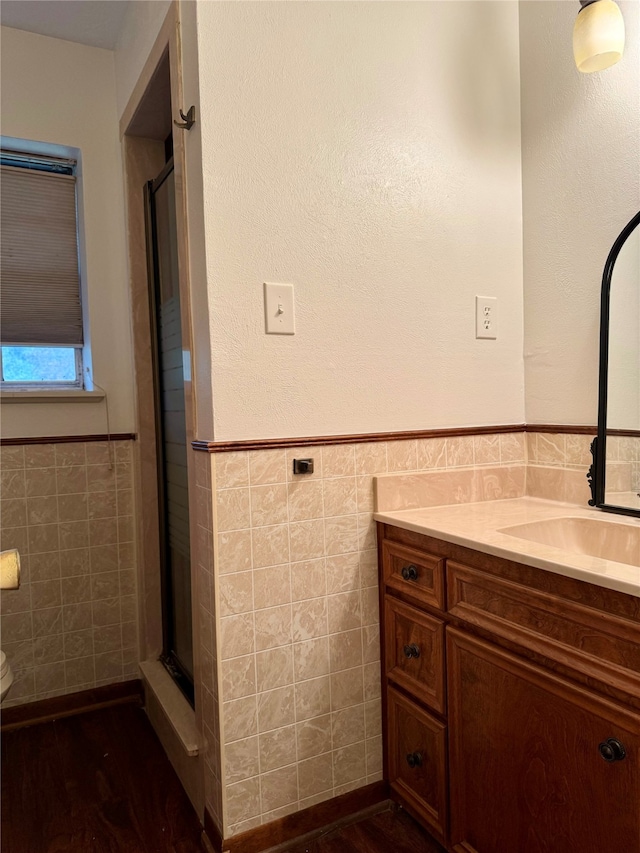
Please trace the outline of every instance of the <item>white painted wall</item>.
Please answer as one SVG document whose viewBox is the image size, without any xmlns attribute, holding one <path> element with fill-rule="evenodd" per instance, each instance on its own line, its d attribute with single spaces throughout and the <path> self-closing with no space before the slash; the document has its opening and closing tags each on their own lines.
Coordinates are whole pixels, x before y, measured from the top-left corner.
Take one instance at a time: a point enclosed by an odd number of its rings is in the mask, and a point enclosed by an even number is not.
<svg viewBox="0 0 640 853">
<path fill-rule="evenodd" d="M 577 4 L 555 0 L 526 0 L 520 2 L 524 242 L 524 282 L 526 421 L 533 423 L 595 424 L 597 416 L 599 306 L 601 279 L 605 260 L 616 237 L 640 205 L 640 4 L 635 0 L 620 0 L 627 34 L 625 55 L 619 64 L 601 73 L 582 75 L 575 69 L 571 49 L 571 35 Z"/>
<path fill-rule="evenodd" d="M 607 411 L 607 426 L 614 429 L 640 429 L 640 229 L 636 228 L 623 245 L 614 266 L 610 296 L 610 336 L 608 354 L 608 375 L 609 381 Z"/>
<path fill-rule="evenodd" d="M 202 122 L 200 118 L 199 56 L 198 47 L 198 4 L 189 0 L 181 0 L 179 9 L 182 56 L 182 78 L 184 109 L 195 104 L 198 112 L 196 124 L 184 135 L 185 149 L 185 166 L 189 267 L 191 301 L 193 356 L 192 380 L 194 384 L 195 412 L 194 432 L 198 438 L 214 435 L 212 389 L 212 355 L 209 317 L 211 313 L 207 283 L 206 245 L 202 156 Z"/>
<path fill-rule="evenodd" d="M 2 27 L 2 134 L 6 136 L 78 148 L 81 152 L 81 177 L 79 189 L 84 235 L 83 284 L 87 292 L 85 308 L 88 312 L 94 381 L 107 391 L 111 432 L 132 432 L 135 428 L 133 394 L 132 352 L 124 222 L 123 181 L 116 104 L 113 52 Z M 105 433 L 107 428 L 105 403 L 76 403 L 16 404 L 2 405 L 2 431 L 4 437 Z"/>
<path fill-rule="evenodd" d="M 192 328 L 194 349 L 191 375 L 196 389 L 195 429 L 196 435 L 207 437 L 213 435 L 212 366 L 210 339 L 208 293 L 206 284 L 205 241 L 204 233 L 201 123 L 200 119 L 199 66 L 197 27 L 197 3 L 192 0 L 180 0 L 178 7 L 182 63 L 183 110 L 196 105 L 197 121 L 190 131 L 184 135 L 185 149 L 185 171 L 190 267 Z M 118 116 L 122 117 L 171 5 L 170 0 L 137 0 L 129 5 L 115 52 L 115 63 L 118 100 Z"/>
<path fill-rule="evenodd" d="M 200 102 L 215 429 L 216 440 L 523 422 L 524 414 L 522 351 L 522 253 L 518 4 L 498 2 L 420 3 L 389 2 L 299 3 L 208 2 L 198 4 Z M 293 337 L 265 336 L 261 286 L 264 280 L 295 283 L 297 334 Z M 474 295 L 498 296 L 501 332 L 497 341 L 474 340 Z"/>
<path fill-rule="evenodd" d="M 135 0 L 129 3 L 115 50 L 117 105 L 118 116 L 122 115 L 157 37 L 170 6 L 172 0 Z"/>
</svg>

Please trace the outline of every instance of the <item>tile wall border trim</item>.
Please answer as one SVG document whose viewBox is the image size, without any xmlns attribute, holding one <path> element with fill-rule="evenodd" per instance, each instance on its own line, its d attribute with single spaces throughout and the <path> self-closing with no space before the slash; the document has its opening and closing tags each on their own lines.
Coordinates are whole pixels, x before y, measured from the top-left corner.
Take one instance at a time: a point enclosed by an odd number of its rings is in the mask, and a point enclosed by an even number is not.
<svg viewBox="0 0 640 853">
<path fill-rule="evenodd" d="M 143 702 L 143 687 L 140 678 L 125 681 L 28 703 L 7 708 L 2 710 L 0 731 L 5 732 L 53 720 L 85 713 L 118 705 L 133 703 L 142 706 Z"/>
<path fill-rule="evenodd" d="M 191 443 L 194 450 L 215 453 L 235 452 L 247 450 L 266 450 L 296 447 L 339 445 L 343 444 L 422 439 L 514 433 L 520 432 L 537 433 L 597 435 L 597 425 L 537 424 L 513 424 L 454 428 L 441 428 L 421 430 L 323 436 L 309 436 L 286 438 L 255 439 L 219 441 L 196 440 Z M 609 430 L 610 435 L 640 435 L 640 431 L 624 430 Z"/>
<path fill-rule="evenodd" d="M 525 424 L 524 431 L 528 433 L 563 434 L 597 435 L 597 426 L 585 425 L 567 425 L 545 424 Z"/>
<path fill-rule="evenodd" d="M 543 425 L 531 424 L 525 426 L 525 431 L 533 433 L 577 434 L 590 435 L 597 435 L 598 431 L 597 426 L 578 426 L 564 425 L 560 426 L 556 425 Z M 607 429 L 607 436 L 626 437 L 640 437 L 640 430 L 626 429 Z"/>
<path fill-rule="evenodd" d="M 369 816 L 388 809 L 390 805 L 388 786 L 386 782 L 378 781 L 285 816 L 226 839 L 222 840 L 215 822 L 208 809 L 205 809 L 204 832 L 211 849 L 217 853 L 259 853 L 268 849 L 280 850 L 288 848 L 288 842 L 295 841 L 301 843 L 309 841 L 321 833 L 344 826 Z"/>
<path fill-rule="evenodd" d="M 213 453 L 236 452 L 246 450 L 265 450 L 309 446 L 322 446 L 389 441 L 496 434 L 516 433 L 525 431 L 525 424 L 488 426 L 453 428 L 443 428 L 423 430 L 321 436 L 240 440 L 236 441 L 214 441 L 196 440 L 191 443 L 194 450 Z M 566 428 L 570 433 L 573 429 Z"/>
<path fill-rule="evenodd" d="M 29 437 L 0 438 L 0 446 L 11 446 L 43 444 L 74 443 L 117 441 L 136 440 L 137 437 L 135 433 L 120 433 L 116 434 L 71 435 L 57 436 Z"/>
</svg>

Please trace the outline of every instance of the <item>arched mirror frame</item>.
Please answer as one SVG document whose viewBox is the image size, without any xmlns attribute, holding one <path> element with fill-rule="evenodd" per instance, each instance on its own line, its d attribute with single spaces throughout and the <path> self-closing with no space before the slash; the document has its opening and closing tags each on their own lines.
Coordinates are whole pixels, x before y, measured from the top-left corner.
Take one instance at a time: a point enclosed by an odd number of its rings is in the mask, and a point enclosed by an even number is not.
<svg viewBox="0 0 640 853">
<path fill-rule="evenodd" d="M 598 432 L 591 447 L 594 462 L 588 475 L 593 497 L 588 503 L 604 511 L 640 517 L 640 509 L 606 503 L 606 454 L 608 383 L 610 325 L 610 301 L 612 277 L 615 265 L 624 244 L 636 227 L 640 227 L 640 212 L 638 212 L 624 228 L 614 243 L 606 260 L 602 279 L 600 335 L 599 380 Z M 609 434 L 615 434 L 616 430 L 610 430 Z"/>
</svg>

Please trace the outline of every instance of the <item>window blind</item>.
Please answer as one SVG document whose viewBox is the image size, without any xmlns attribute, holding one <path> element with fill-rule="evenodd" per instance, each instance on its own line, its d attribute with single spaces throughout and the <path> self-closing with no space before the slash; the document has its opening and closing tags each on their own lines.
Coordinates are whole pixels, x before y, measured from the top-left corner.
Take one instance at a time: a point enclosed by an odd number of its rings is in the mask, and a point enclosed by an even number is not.
<svg viewBox="0 0 640 853">
<path fill-rule="evenodd" d="M 2 165 L 0 169 L 0 273 L 0 339 L 2 344 L 51 346 L 55 345 L 80 346 L 83 342 L 83 330 L 78 261 L 75 176 Z"/>
</svg>

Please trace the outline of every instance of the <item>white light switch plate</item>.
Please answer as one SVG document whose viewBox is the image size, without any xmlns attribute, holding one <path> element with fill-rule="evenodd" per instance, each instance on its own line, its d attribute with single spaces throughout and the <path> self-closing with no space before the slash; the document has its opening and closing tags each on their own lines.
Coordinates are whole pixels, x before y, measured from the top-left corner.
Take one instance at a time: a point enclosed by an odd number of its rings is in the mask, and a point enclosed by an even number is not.
<svg viewBox="0 0 640 853">
<path fill-rule="evenodd" d="M 265 319 L 265 330 L 267 334 L 295 334 L 294 297 L 294 289 L 292 284 L 269 283 L 265 282 L 264 287 Z"/>
</svg>

